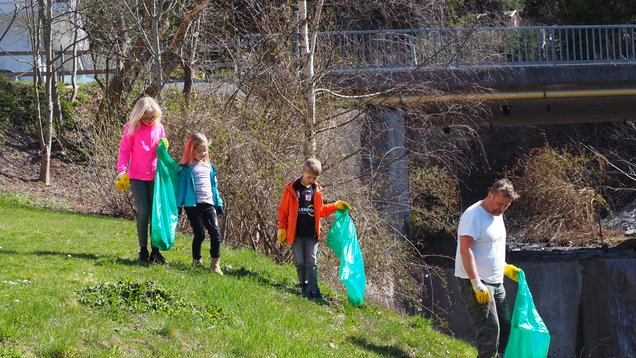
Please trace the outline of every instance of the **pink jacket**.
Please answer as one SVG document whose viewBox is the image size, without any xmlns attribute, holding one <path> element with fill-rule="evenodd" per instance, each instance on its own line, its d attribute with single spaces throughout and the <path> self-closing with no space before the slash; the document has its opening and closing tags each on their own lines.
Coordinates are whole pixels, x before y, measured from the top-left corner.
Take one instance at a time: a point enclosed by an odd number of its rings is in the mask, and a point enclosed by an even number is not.
<svg viewBox="0 0 636 358">
<path fill-rule="evenodd" d="M 160 139 L 165 137 L 164 127 L 161 123 L 149 126 L 142 123 L 129 137 L 128 132 L 129 124 L 124 125 L 124 133 L 120 141 L 119 158 L 118 157 L 117 172 L 119 173 L 127 171 L 130 179 L 150 181 L 154 179 L 156 171 L 157 159 L 156 148 Z"/>
</svg>

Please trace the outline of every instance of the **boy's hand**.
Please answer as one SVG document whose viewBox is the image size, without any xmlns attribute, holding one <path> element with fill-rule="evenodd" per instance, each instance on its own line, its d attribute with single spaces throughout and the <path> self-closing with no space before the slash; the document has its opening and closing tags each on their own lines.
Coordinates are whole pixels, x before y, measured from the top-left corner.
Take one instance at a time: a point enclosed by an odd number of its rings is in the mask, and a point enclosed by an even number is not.
<svg viewBox="0 0 636 358">
<path fill-rule="evenodd" d="M 286 229 L 278 229 L 277 235 L 277 239 L 282 246 L 286 241 Z"/>
<path fill-rule="evenodd" d="M 224 210 L 222 206 L 215 206 L 215 211 L 217 216 L 219 216 L 224 214 Z"/>
<path fill-rule="evenodd" d="M 115 182 L 115 185 L 118 190 L 123 191 L 127 190 L 128 189 L 130 185 L 130 181 L 127 172 L 122 172 L 117 175 Z"/>
<path fill-rule="evenodd" d="M 347 209 L 351 211 L 352 209 L 350 205 L 350 204 L 345 201 L 341 200 L 338 200 L 335 205 L 338 210 L 342 210 L 346 207 Z"/>
<path fill-rule="evenodd" d="M 520 272 L 520 269 L 517 267 L 513 265 L 509 264 L 507 264 L 504 269 L 504 273 L 507 277 L 516 282 L 518 281 L 518 272 Z"/>
</svg>

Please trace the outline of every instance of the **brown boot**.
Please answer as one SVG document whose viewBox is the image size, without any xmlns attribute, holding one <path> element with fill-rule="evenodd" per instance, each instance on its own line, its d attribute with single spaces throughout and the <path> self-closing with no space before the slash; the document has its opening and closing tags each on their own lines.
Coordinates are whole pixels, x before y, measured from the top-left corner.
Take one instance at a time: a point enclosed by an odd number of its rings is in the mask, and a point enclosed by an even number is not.
<svg viewBox="0 0 636 358">
<path fill-rule="evenodd" d="M 223 276 L 223 273 L 220 267 L 220 258 L 212 258 L 211 264 L 210 265 L 210 269 L 214 271 L 216 273 L 222 276 Z"/>
</svg>

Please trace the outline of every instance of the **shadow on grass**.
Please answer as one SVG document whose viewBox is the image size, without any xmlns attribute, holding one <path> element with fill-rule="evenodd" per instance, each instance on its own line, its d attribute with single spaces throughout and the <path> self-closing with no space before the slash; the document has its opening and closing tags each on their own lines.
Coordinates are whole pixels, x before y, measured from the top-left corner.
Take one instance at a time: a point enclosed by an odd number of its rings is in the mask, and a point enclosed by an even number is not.
<svg viewBox="0 0 636 358">
<path fill-rule="evenodd" d="M 378 345 L 373 343 L 369 341 L 365 338 L 353 337 L 348 338 L 352 343 L 357 345 L 361 347 L 366 350 L 382 356 L 391 357 L 411 357 L 411 355 L 406 352 L 399 347 L 383 345 Z"/>
<path fill-rule="evenodd" d="M 258 283 L 270 286 L 277 289 L 281 289 L 293 294 L 299 295 L 299 289 L 290 286 L 282 282 L 277 281 L 269 277 L 267 277 L 255 271 L 241 267 L 242 268 L 233 268 L 225 267 L 224 270 L 224 274 L 228 276 L 232 276 L 238 278 L 242 278 L 244 277 L 251 278 L 257 281 Z"/>
<path fill-rule="evenodd" d="M 137 260 L 130 259 L 126 259 L 109 255 L 100 255 L 81 253 L 69 253 L 50 251 L 35 251 L 34 254 L 38 256 L 42 255 L 57 256 L 67 258 L 76 258 L 93 261 L 98 265 L 102 265 L 106 262 L 115 264 L 119 264 L 129 266 L 135 266 L 139 265 Z"/>
</svg>

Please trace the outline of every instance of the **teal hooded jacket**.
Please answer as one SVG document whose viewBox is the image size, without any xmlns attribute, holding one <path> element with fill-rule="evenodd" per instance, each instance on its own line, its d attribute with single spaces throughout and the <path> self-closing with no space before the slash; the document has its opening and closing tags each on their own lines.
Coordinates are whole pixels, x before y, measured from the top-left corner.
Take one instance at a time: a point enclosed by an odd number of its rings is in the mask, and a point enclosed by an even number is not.
<svg viewBox="0 0 636 358">
<path fill-rule="evenodd" d="M 190 166 L 186 165 L 180 165 L 177 194 L 177 207 L 193 207 L 197 205 L 194 177 Z M 223 201 L 218 190 L 218 183 L 216 175 L 216 167 L 210 164 L 210 176 L 213 202 L 215 207 L 219 208 L 223 208 Z"/>
</svg>

